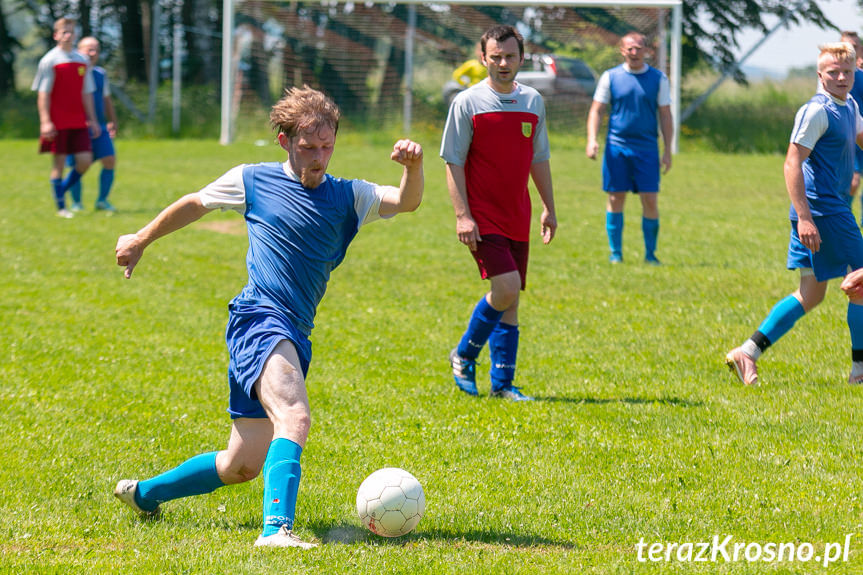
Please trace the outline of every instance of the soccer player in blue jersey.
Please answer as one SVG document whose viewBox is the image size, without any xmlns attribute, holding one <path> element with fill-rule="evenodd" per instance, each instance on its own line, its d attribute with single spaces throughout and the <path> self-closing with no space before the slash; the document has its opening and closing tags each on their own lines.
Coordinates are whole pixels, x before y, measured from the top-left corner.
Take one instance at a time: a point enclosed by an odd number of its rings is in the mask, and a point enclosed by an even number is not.
<svg viewBox="0 0 863 575">
<path fill-rule="evenodd" d="M 113 139 L 116 135 L 117 121 L 106 72 L 102 67 L 97 66 L 100 55 L 100 42 L 94 37 L 85 37 L 78 42 L 77 50 L 90 61 L 91 70 L 95 86 L 93 97 L 95 114 L 100 126 L 99 136 L 91 138 L 93 161 L 99 160 L 102 164 L 99 180 L 99 193 L 95 205 L 95 210 L 103 210 L 111 213 L 117 211 L 108 199 L 113 184 L 116 161 Z M 69 187 L 72 198 L 72 211 L 81 211 L 83 207 L 81 202 L 82 194 L 80 179 Z M 74 167 L 74 156 L 67 156 L 67 166 Z"/>
<path fill-rule="evenodd" d="M 859 69 L 863 61 L 863 46 L 857 33 L 853 31 L 843 31 L 841 37 L 841 42 L 846 42 L 854 46 L 857 59 L 857 63 L 854 75 L 854 85 L 850 92 L 850 96 L 857 102 L 858 107 L 863 106 L 863 70 Z M 863 173 L 863 149 L 858 148 L 855 152 L 854 173 L 846 200 L 851 206 L 853 203 L 853 199 L 860 187 L 861 179 L 861 173 Z M 861 223 L 863 223 L 863 214 L 861 214 Z"/>
<path fill-rule="evenodd" d="M 659 226 L 658 195 L 660 180 L 660 160 L 657 137 L 657 123 L 662 136 L 664 149 L 661 161 L 665 173 L 672 167 L 671 142 L 673 131 L 669 82 L 665 74 L 645 63 L 646 49 L 645 36 L 632 31 L 621 38 L 620 50 L 624 60 L 622 64 L 603 73 L 598 82 L 588 117 L 586 154 L 589 159 L 596 159 L 599 147 L 597 138 L 603 114 L 607 106 L 611 106 L 602 170 L 603 190 L 607 193 L 606 216 L 606 228 L 610 249 L 610 263 L 623 262 L 622 246 L 624 221 L 623 210 L 627 194 L 631 192 L 639 195 L 642 205 L 642 227 L 645 249 L 645 262 L 656 266 L 660 263 L 656 255 Z"/>
<path fill-rule="evenodd" d="M 726 363 L 743 383 L 748 385 L 758 383 L 756 362 L 764 351 L 792 328 L 796 321 L 823 301 L 829 279 L 845 276 L 849 270 L 863 269 L 863 238 L 845 198 L 852 179 L 855 148 L 863 144 L 863 120 L 860 116 L 857 103 L 848 95 L 853 85 L 857 57 L 851 44 L 840 42 L 821 46 L 818 61 L 819 91 L 797 113 L 784 166 L 786 187 L 791 201 L 790 215 L 791 227 L 786 267 L 800 270 L 799 289 L 778 302 L 751 337 L 726 355 Z M 851 338 L 852 364 L 849 383 L 863 383 L 863 296 L 850 292 L 847 319 Z"/>
<path fill-rule="evenodd" d="M 305 379 L 311 358 L 310 334 L 317 306 L 324 294 L 331 271 L 342 262 L 349 244 L 364 223 L 415 210 L 421 202 L 424 184 L 422 147 L 407 139 L 395 142 L 390 158 L 404 167 L 399 187 L 333 177 L 325 172 L 334 150 L 340 110 L 325 94 L 307 87 L 290 89 L 272 109 L 271 118 L 280 145 L 287 153 L 287 162 L 236 166 L 198 192 L 187 195 L 172 204 L 136 234 L 120 236 L 116 249 L 117 264 L 125 267 L 125 277 L 130 278 L 147 245 L 217 209 L 231 209 L 244 214 L 248 232 L 248 284 L 230 303 L 226 337 L 229 353 L 229 372 L 231 431 L 226 450 L 203 453 L 158 476 L 143 481 L 121 480 L 113 491 L 120 500 L 143 515 L 156 515 L 162 502 L 212 491 L 221 486 L 249 481 L 264 471 L 263 529 L 254 546 L 313 548 L 293 533 L 296 500 L 301 473 L 300 458 L 311 424 Z"/>
</svg>

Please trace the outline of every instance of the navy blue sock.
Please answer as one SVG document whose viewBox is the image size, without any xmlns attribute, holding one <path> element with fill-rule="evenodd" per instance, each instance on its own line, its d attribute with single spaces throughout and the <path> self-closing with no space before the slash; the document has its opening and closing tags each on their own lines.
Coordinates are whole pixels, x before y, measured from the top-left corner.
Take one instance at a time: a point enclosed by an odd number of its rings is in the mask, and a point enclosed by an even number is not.
<svg viewBox="0 0 863 575">
<path fill-rule="evenodd" d="M 613 256 L 618 257 L 622 257 L 622 247 L 624 220 L 623 212 L 606 212 L 606 227 L 610 250 Z"/>
<path fill-rule="evenodd" d="M 490 374 L 492 391 L 496 391 L 512 385 L 515 373 L 519 336 L 519 327 L 515 325 L 499 322 L 493 331 L 488 341 L 491 361 Z"/>
<path fill-rule="evenodd" d="M 479 353 L 502 316 L 504 312 L 494 309 L 487 301 L 484 295 L 473 310 L 467 329 L 462 338 L 457 348 L 458 355 L 466 359 L 476 359 Z"/>
<path fill-rule="evenodd" d="M 153 511 L 160 503 L 184 497 L 209 493 L 224 485 L 217 473 L 215 461 L 218 451 L 198 455 L 187 460 L 178 466 L 151 479 L 139 482 L 135 498 L 136 503 L 144 510 Z"/>
<path fill-rule="evenodd" d="M 114 179 L 114 170 L 103 168 L 100 174 L 100 179 L 99 177 L 100 184 L 98 200 L 99 202 L 106 201 L 110 193 Z"/>
<path fill-rule="evenodd" d="M 789 295 L 781 300 L 773 307 L 768 315 L 759 327 L 758 330 L 768 339 L 771 344 L 775 344 L 783 335 L 793 327 L 794 323 L 804 315 L 805 311 L 801 303 L 793 295 Z"/>
<path fill-rule="evenodd" d="M 65 208 L 65 198 L 64 200 L 65 193 L 62 186 L 62 180 L 58 178 L 54 179 L 51 179 L 52 190 L 56 205 L 58 210 L 61 210 Z"/>
<path fill-rule="evenodd" d="M 294 441 L 284 438 L 276 438 L 271 442 L 264 465 L 263 528 L 262 536 L 267 536 L 275 534 L 283 524 L 289 529 L 293 528 L 296 504 L 301 475 L 300 457 L 302 452 L 302 447 Z"/>
</svg>

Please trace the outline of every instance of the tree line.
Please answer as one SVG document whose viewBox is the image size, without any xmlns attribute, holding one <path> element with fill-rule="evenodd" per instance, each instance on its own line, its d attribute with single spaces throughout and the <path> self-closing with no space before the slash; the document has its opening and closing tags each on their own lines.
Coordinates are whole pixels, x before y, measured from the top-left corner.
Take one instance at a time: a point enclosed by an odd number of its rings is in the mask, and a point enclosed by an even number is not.
<svg viewBox="0 0 863 575">
<path fill-rule="evenodd" d="M 148 82 L 153 2 L 160 2 L 162 35 L 159 41 L 167 48 L 173 24 L 181 24 L 185 32 L 184 84 L 203 84 L 218 81 L 221 52 L 222 0 L 39 0 L 0 0 L 0 97 L 22 88 L 15 85 L 16 59 L 21 47 L 21 38 L 16 36 L 10 23 L 13 19 L 27 18 L 37 26 L 46 51 L 53 46 L 52 23 L 63 15 L 78 20 L 82 35 L 93 35 L 101 40 L 106 51 L 120 57 L 113 62 L 112 70 L 123 81 Z M 733 65 L 739 33 L 745 29 L 768 30 L 765 18 L 788 15 L 789 23 L 812 22 L 825 28 L 836 28 L 824 16 L 815 0 L 780 2 L 773 0 L 685 0 L 683 4 L 683 67 L 685 72 L 704 62 L 720 69 Z M 499 22 L 508 11 L 500 6 L 476 6 Z M 596 17 L 596 8 L 572 8 L 572 10 Z M 295 9 L 296 3 L 280 2 L 288 9 Z M 736 79 L 743 80 L 742 71 L 735 72 Z M 421 31 L 425 23 L 421 18 L 417 25 Z M 428 33 L 440 32 L 429 28 Z"/>
</svg>

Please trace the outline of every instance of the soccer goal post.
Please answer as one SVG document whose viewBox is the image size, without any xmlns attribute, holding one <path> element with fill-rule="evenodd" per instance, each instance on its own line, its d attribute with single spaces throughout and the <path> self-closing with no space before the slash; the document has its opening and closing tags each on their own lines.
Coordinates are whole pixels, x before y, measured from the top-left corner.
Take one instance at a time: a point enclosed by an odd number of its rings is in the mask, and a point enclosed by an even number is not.
<svg viewBox="0 0 863 575">
<path fill-rule="evenodd" d="M 537 72 L 549 63 L 557 76 L 578 75 L 581 66 L 595 75 L 621 62 L 617 44 L 622 35 L 633 30 L 644 33 L 653 49 L 652 65 L 665 71 L 671 79 L 675 153 L 679 136 L 682 0 L 444 0 L 437 2 L 410 0 L 349 2 L 329 0 L 223 0 L 223 26 L 220 141 L 225 145 L 266 125 L 267 111 L 287 87 L 307 84 L 331 95 L 351 121 L 372 127 L 399 124 L 407 136 L 416 123 L 442 124 L 447 105 L 445 87 L 457 65 L 474 56 L 478 39 L 486 28 L 499 23 L 514 25 L 525 38 L 526 70 L 532 64 Z M 588 82 L 579 95 L 555 87 L 546 98 L 550 126 L 572 130 L 579 121 L 582 127 L 591 95 Z"/>
</svg>

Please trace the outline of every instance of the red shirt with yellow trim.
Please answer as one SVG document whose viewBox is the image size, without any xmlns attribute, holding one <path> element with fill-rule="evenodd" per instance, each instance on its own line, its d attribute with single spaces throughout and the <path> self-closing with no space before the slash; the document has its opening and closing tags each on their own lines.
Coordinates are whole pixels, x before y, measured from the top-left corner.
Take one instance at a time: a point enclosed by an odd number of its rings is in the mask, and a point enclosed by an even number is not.
<svg viewBox="0 0 863 575">
<path fill-rule="evenodd" d="M 531 164 L 549 160 L 550 152 L 545 120 L 545 108 L 541 95 L 533 88 L 515 83 L 513 92 L 506 94 L 495 92 L 487 82 L 483 81 L 461 92 L 454 100 L 450 109 L 443 135 L 440 156 L 448 163 L 463 166 L 465 170 L 468 204 L 481 235 L 499 234 L 516 241 L 529 241 L 531 206 L 528 188 Z"/>
</svg>

